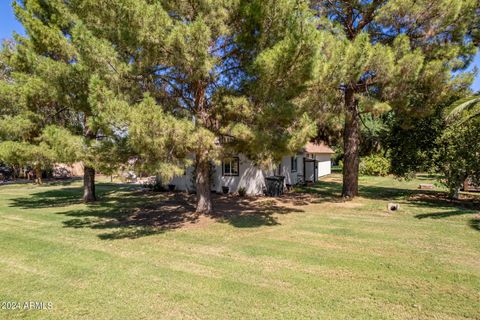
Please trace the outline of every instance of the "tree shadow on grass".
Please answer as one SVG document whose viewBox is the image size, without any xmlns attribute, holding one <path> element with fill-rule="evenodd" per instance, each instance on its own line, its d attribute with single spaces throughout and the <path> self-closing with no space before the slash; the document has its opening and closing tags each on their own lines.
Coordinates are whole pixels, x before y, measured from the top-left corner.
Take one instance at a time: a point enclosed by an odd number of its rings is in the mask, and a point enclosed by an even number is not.
<svg viewBox="0 0 480 320">
<path fill-rule="evenodd" d="M 89 210 L 78 210 L 65 213 L 67 216 L 76 218 L 64 222 L 65 227 L 103 229 L 111 229 L 113 230 L 99 235 L 100 239 L 109 240 L 128 238 L 132 239 L 157 234 L 176 229 L 194 227 L 212 220 L 223 223 L 227 223 L 238 228 L 253 228 L 263 226 L 273 226 L 279 224 L 276 215 L 303 211 L 277 205 L 275 202 L 253 198 L 243 198 L 219 195 L 213 195 L 214 207 L 214 214 L 204 216 L 195 213 L 195 196 L 179 193 L 168 193 L 156 194 L 139 192 L 133 196 L 134 202 L 125 200 L 124 196 L 118 198 L 114 196 L 110 197 L 108 204 L 103 204 Z"/>
<path fill-rule="evenodd" d="M 195 213 L 195 196 L 177 192 L 171 193 L 157 193 L 131 190 L 131 186 L 123 186 L 99 184 L 99 201 L 74 210 L 56 212 L 71 218 L 63 222 L 64 226 L 68 228 L 89 228 L 107 231 L 98 235 L 100 239 L 108 240 L 128 238 L 133 239 L 165 232 L 171 230 L 196 226 L 213 220 L 222 223 L 227 223 L 238 228 L 253 228 L 263 226 L 273 226 L 278 225 L 277 215 L 303 211 L 302 210 L 286 207 L 271 199 L 251 197 L 242 198 L 234 196 L 212 194 L 214 205 L 214 214 L 202 216 Z M 51 190 L 36 193 L 29 197 L 14 199 L 11 205 L 27 209 L 40 208 L 63 208 L 80 203 L 82 188 L 66 188 Z"/>
<path fill-rule="evenodd" d="M 333 202 L 337 203 L 346 201 L 341 197 L 342 189 L 342 183 L 335 181 L 327 180 L 325 181 L 319 181 L 312 186 L 296 188 L 295 192 L 285 195 L 284 198 L 299 205 L 306 205 L 311 203 L 318 204 L 329 202 Z M 403 199 L 418 192 L 417 190 L 390 187 L 359 185 L 359 193 L 361 197 L 373 200 L 381 200 L 390 201 Z"/>
<path fill-rule="evenodd" d="M 478 214 L 477 216 L 469 221 L 469 226 L 474 229 L 480 231 L 480 197 L 471 196 L 464 195 L 464 199 L 460 200 L 450 200 L 445 192 L 434 190 L 425 190 L 377 186 L 359 185 L 359 194 L 363 198 L 388 202 L 393 201 L 408 203 L 421 207 L 427 207 L 444 211 L 440 211 L 416 215 L 415 217 L 419 219 L 423 219 L 427 218 L 436 219 L 446 218 L 454 216 Z M 344 201 L 341 197 L 342 185 L 339 181 L 321 181 L 310 187 L 297 188 L 297 193 L 293 193 L 284 197 L 284 199 L 294 198 L 294 200 L 287 200 L 299 205 L 306 205 L 311 203 L 340 202 Z"/>
<path fill-rule="evenodd" d="M 43 185 L 48 186 L 68 186 L 77 182 L 82 181 L 82 178 L 76 177 L 72 177 L 74 178 L 56 179 L 49 179 L 44 181 L 45 184 Z"/>
<path fill-rule="evenodd" d="M 45 191 L 40 191 L 33 194 L 29 197 L 20 198 L 16 198 L 12 200 L 11 206 L 27 209 L 47 208 L 62 207 L 66 207 L 74 205 L 82 204 L 83 187 L 67 187 L 55 189 L 49 189 Z M 131 185 L 97 184 L 96 187 L 97 198 L 102 199 L 109 196 L 110 193 L 115 192 L 131 190 L 136 187 Z M 63 184 L 47 184 L 43 187 L 62 185 Z M 41 187 L 37 190 L 42 190 Z"/>
<path fill-rule="evenodd" d="M 439 211 L 415 215 L 416 219 L 441 219 L 459 216 L 470 215 L 474 215 L 474 217 L 469 220 L 468 224 L 472 229 L 480 231 L 480 198 L 471 196 L 460 200 L 449 199 L 446 193 L 438 192 L 437 193 L 423 194 L 418 194 L 410 198 L 410 201 L 413 201 L 420 206 L 438 209 L 442 209 L 445 211 Z"/>
<path fill-rule="evenodd" d="M 67 211 L 61 214 L 74 219 L 67 220 L 63 222 L 65 227 L 74 228 L 86 228 L 112 230 L 98 235 L 100 239 L 107 240 L 127 238 L 131 239 L 162 233 L 168 230 L 177 229 L 189 223 L 194 223 L 198 220 L 198 216 L 194 212 L 194 208 L 188 203 L 180 203 L 184 200 L 176 194 L 169 198 L 164 194 L 157 194 L 138 192 L 122 192 L 121 194 L 117 193 L 112 193 L 106 196 L 100 201 L 89 205 L 84 209 Z"/>
<path fill-rule="evenodd" d="M 11 206 L 16 207 L 27 209 L 47 208 L 58 207 L 65 207 L 82 203 L 82 189 L 79 187 L 66 187 L 64 188 L 37 192 L 28 197 L 20 198 L 16 198 L 12 200 Z"/>
<path fill-rule="evenodd" d="M 97 188 L 100 200 L 79 209 L 57 212 L 72 219 L 64 221 L 64 227 L 102 229 L 107 231 L 98 236 L 102 239 L 138 238 L 180 228 L 185 228 L 205 223 L 206 219 L 229 224 L 238 228 L 253 228 L 263 226 L 274 226 L 279 224 L 277 215 L 304 211 L 298 207 L 312 203 L 343 202 L 341 195 L 341 182 L 326 180 L 309 187 L 300 188 L 277 199 L 249 197 L 244 198 L 213 194 L 215 214 L 207 216 L 200 216 L 195 213 L 195 196 L 179 193 L 154 193 L 135 190 L 138 186 L 109 184 L 98 184 Z M 427 190 L 420 190 L 361 185 L 359 194 L 364 198 L 387 201 L 399 201 L 421 206 L 448 210 L 452 211 L 431 213 L 415 216 L 420 219 L 427 218 L 445 218 L 449 216 L 478 213 L 479 204 L 477 200 L 454 202 L 450 202 L 442 192 Z M 28 197 L 14 199 L 10 205 L 27 209 L 42 208 L 64 208 L 81 203 L 82 188 L 66 187 L 57 189 L 38 192 Z M 468 223 L 473 229 L 480 230 L 480 219 L 474 218 Z"/>
<path fill-rule="evenodd" d="M 57 179 L 53 178 L 43 179 L 43 183 L 40 187 L 53 186 L 67 186 L 73 184 L 78 181 L 80 181 L 83 179 L 76 177 L 72 177 L 74 178 Z M 4 181 L 0 181 L 0 186 L 5 186 L 26 185 L 36 185 L 34 181 L 32 180 L 22 179 L 18 178 L 20 179 Z"/>
<path fill-rule="evenodd" d="M 436 180 L 443 177 L 442 175 L 436 174 L 423 173 L 421 174 L 417 174 L 415 177 L 415 179 L 420 180 L 427 180 L 429 181 Z"/>
<path fill-rule="evenodd" d="M 471 219 L 469 222 L 469 226 L 473 229 L 474 229 L 478 231 L 480 231 L 480 216 L 477 218 Z"/>
</svg>

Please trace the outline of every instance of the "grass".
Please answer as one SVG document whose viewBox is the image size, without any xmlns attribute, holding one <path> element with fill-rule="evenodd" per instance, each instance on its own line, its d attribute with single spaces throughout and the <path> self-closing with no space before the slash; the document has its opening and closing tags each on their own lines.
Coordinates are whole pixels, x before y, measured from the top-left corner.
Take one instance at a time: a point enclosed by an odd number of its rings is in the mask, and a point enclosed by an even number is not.
<svg viewBox="0 0 480 320">
<path fill-rule="evenodd" d="M 166 319 L 170 318 L 201 319 L 295 318 L 306 319 L 480 319 L 480 227 L 479 204 L 471 201 L 451 203 L 434 191 L 418 192 L 415 187 L 429 181 L 427 177 L 407 182 L 386 178 L 361 177 L 361 197 L 345 204 L 339 197 L 341 176 L 334 174 L 300 194 L 290 194 L 278 200 L 226 198 L 219 197 L 216 216 L 200 217 L 191 213 L 191 200 L 181 195 L 144 194 L 127 185 L 100 184 L 98 188 L 102 201 L 88 207 L 79 202 L 80 182 L 36 186 L 24 184 L 0 186 L 0 301 L 29 301 L 52 302 L 51 310 L 0 310 L 0 319 Z M 391 201 L 400 203 L 401 211 L 391 214 L 386 214 L 386 204 Z"/>
</svg>

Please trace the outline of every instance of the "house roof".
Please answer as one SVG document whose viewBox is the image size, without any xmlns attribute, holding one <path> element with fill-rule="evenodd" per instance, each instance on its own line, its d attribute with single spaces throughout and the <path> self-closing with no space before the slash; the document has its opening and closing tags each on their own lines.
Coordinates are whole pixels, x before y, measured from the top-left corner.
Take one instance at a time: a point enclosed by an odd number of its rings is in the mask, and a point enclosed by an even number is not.
<svg viewBox="0 0 480 320">
<path fill-rule="evenodd" d="M 323 143 L 312 143 L 310 142 L 306 144 L 305 149 L 304 147 L 305 152 L 315 154 L 334 154 L 335 152 L 328 146 L 322 142 Z"/>
</svg>

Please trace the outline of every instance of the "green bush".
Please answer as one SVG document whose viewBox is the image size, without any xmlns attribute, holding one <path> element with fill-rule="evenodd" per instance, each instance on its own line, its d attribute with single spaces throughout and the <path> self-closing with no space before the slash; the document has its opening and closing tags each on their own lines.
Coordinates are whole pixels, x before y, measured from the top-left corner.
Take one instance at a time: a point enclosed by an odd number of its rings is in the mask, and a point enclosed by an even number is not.
<svg viewBox="0 0 480 320">
<path fill-rule="evenodd" d="M 343 160 L 339 160 L 338 163 L 337 167 L 341 170 L 343 169 Z"/>
<path fill-rule="evenodd" d="M 380 155 L 372 155 L 367 157 L 362 158 L 360 164 L 360 174 L 364 175 L 373 176 L 387 176 L 390 172 L 390 162 L 387 158 Z"/>
<path fill-rule="evenodd" d="M 445 177 L 439 181 L 449 189 L 449 196 L 453 198 L 458 198 L 460 189 L 463 187 L 464 181 L 468 178 L 475 184 L 480 184 L 480 163 L 479 159 L 480 149 L 480 139 L 478 139 L 478 134 L 480 130 L 480 117 L 478 117 L 466 122 L 455 123 L 446 128 L 438 143 L 440 147 L 438 152 L 436 161 L 439 172 Z"/>
</svg>

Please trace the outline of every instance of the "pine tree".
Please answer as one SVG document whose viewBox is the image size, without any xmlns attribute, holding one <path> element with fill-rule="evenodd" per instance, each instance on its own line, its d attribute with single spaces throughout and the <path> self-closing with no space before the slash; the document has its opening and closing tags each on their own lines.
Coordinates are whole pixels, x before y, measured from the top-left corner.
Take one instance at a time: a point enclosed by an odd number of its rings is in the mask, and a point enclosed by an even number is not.
<svg viewBox="0 0 480 320">
<path fill-rule="evenodd" d="M 189 155 L 193 154 L 196 168 L 197 212 L 208 213 L 212 211 L 209 176 L 210 162 L 217 162 L 233 153 L 242 152 L 259 163 L 276 162 L 284 155 L 298 150 L 314 132 L 314 127 L 300 106 L 298 99 L 307 81 L 311 79 L 317 43 L 315 27 L 308 22 L 312 19 L 306 2 L 293 0 L 245 1 L 238 0 L 174 1 L 119 0 L 115 1 L 55 1 L 25 0 L 15 4 L 16 15 L 26 28 L 27 37 L 16 36 L 16 46 L 6 54 L 6 63 L 13 71 L 13 85 L 20 85 L 20 76 L 32 82 L 25 91 L 25 108 L 46 119 L 53 114 L 53 118 L 45 123 L 68 129 L 74 137 L 82 137 L 82 158 L 85 163 L 85 201 L 94 200 L 93 183 L 95 169 L 104 158 L 115 159 L 116 147 L 122 147 L 125 155 L 134 155 L 135 164 L 143 170 L 166 177 L 180 172 L 189 162 Z M 2 86 L 11 85 L 4 81 Z"/>
<path fill-rule="evenodd" d="M 284 155 L 299 149 L 313 133 L 314 127 L 302 110 L 296 100 L 305 88 L 305 83 L 311 79 L 316 49 L 316 32 L 314 26 L 308 23 L 311 18 L 306 2 L 286 0 L 256 1 L 212 1 L 120 1 L 103 10 L 104 3 L 96 1 L 84 1 L 76 10 L 82 13 L 82 19 L 95 37 L 101 38 L 115 46 L 118 55 L 125 66 L 119 77 L 129 85 L 100 81 L 96 85 L 96 105 L 105 114 L 110 113 L 114 121 L 106 127 L 125 127 L 131 147 L 137 156 L 137 162 L 143 169 L 165 177 L 182 172 L 191 153 L 196 170 L 197 212 L 209 214 L 213 210 L 210 189 L 210 162 L 217 162 L 233 153 L 241 152 L 260 163 L 277 161 Z"/>
<path fill-rule="evenodd" d="M 322 30 L 330 30 L 334 39 L 321 57 L 323 63 L 317 72 L 317 81 L 314 86 L 318 88 L 322 96 L 312 100 L 321 105 L 339 103 L 343 104 L 344 122 L 344 147 L 343 196 L 349 198 L 358 195 L 358 177 L 361 113 L 379 113 L 391 110 L 399 117 L 408 118 L 414 116 L 428 115 L 436 104 L 442 101 L 446 91 L 450 90 L 455 84 L 451 80 L 453 71 L 463 69 L 470 63 L 478 45 L 478 4 L 476 0 L 382 0 L 360 1 L 356 0 L 334 1 L 311 0 L 311 6 L 319 18 L 318 28 Z"/>
<path fill-rule="evenodd" d="M 95 176 L 96 168 L 102 168 L 107 162 L 119 161 L 119 155 L 125 150 L 118 150 L 118 136 L 109 136 L 107 132 L 103 132 L 98 120 L 102 117 L 90 102 L 91 84 L 98 74 L 102 74 L 104 79 L 113 81 L 115 74 L 113 64 L 107 66 L 105 58 L 111 59 L 113 50 L 91 35 L 73 9 L 73 2 L 68 4 L 62 1 L 25 0 L 12 3 L 18 20 L 23 24 L 27 36 L 14 35 L 15 43 L 4 46 L 0 61 L 9 75 L 0 81 L 0 91 L 4 94 L 1 102 L 3 121 L 13 124 L 18 120 L 29 119 L 32 129 L 27 131 L 28 137 L 22 137 L 22 143 L 32 144 L 27 149 L 36 153 L 21 152 L 30 162 L 35 158 L 41 159 L 34 161 L 39 168 L 41 160 L 45 163 L 83 161 L 84 165 L 84 202 L 96 201 L 95 188 Z M 10 128 L 3 127 L 7 133 L 17 126 L 11 124 Z M 10 137 L 5 140 L 17 141 L 17 137 Z"/>
</svg>

